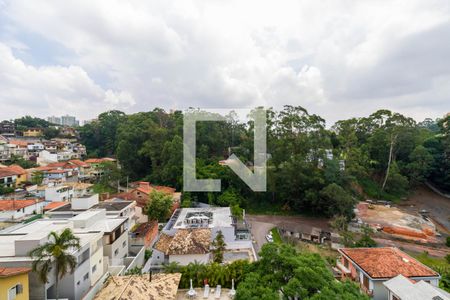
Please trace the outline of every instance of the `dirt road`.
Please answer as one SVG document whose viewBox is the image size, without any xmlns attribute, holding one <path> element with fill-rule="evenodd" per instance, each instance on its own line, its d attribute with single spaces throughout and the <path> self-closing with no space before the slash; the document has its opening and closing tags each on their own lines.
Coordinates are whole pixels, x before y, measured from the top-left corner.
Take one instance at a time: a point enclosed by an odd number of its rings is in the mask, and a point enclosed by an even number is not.
<svg viewBox="0 0 450 300">
<path fill-rule="evenodd" d="M 399 241 L 380 238 L 374 238 L 374 239 L 380 247 L 381 246 L 386 246 L 402 248 L 404 250 L 411 252 L 417 253 L 421 253 L 425 251 L 429 253 L 430 256 L 439 257 L 444 257 L 448 254 L 450 254 L 450 250 L 447 249 L 449 248 L 437 248 L 429 247 L 424 245 L 420 245 L 413 243 Z"/>
<path fill-rule="evenodd" d="M 402 209 L 407 211 L 411 213 L 416 213 L 421 210 L 426 210 L 430 212 L 430 216 L 432 220 L 436 223 L 438 230 L 446 234 L 450 234 L 450 199 L 437 194 L 427 187 L 423 186 L 417 189 L 407 200 L 402 202 L 399 206 Z"/>
</svg>

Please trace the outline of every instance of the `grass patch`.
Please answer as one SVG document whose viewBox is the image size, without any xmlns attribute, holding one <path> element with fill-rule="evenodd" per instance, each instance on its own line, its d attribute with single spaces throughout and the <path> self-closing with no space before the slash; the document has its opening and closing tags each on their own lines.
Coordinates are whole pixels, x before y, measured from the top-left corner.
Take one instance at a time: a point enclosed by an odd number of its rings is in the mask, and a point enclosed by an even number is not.
<svg viewBox="0 0 450 300">
<path fill-rule="evenodd" d="M 118 190 L 109 186 L 106 186 L 102 184 L 98 183 L 96 183 L 95 185 L 94 183 L 93 189 L 92 187 L 94 193 L 99 193 L 97 194 L 104 193 L 116 193 L 117 191 Z"/>
<path fill-rule="evenodd" d="M 282 243 L 283 241 L 279 233 L 277 228 L 272 228 L 271 231 L 274 243 Z"/>
<path fill-rule="evenodd" d="M 42 214 L 39 214 L 35 215 L 23 221 L 25 222 L 22 223 L 26 224 L 38 219 L 40 219 L 44 216 Z"/>
<path fill-rule="evenodd" d="M 446 260 L 445 258 L 435 257 L 430 257 L 428 253 L 424 252 L 423 252 L 419 254 L 413 254 L 412 256 L 414 257 L 422 263 L 439 272 L 439 271 L 446 270 L 448 273 L 450 270 L 450 265 Z"/>
<path fill-rule="evenodd" d="M 322 258 L 326 260 L 329 265 L 334 266 L 336 265 L 336 261 L 339 257 L 339 253 L 336 251 L 325 245 L 309 243 L 298 240 L 294 242 L 295 248 L 300 252 L 306 252 L 315 253 L 319 254 Z"/>
</svg>

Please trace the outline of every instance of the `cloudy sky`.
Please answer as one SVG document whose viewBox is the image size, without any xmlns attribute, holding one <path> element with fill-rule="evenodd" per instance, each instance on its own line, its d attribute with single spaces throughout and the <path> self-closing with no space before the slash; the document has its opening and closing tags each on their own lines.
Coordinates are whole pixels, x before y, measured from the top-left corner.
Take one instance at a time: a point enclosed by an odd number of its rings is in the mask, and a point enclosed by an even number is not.
<svg viewBox="0 0 450 300">
<path fill-rule="evenodd" d="M 28 114 L 43 117 L 53 115 L 72 114 L 83 120 L 94 118 L 98 113 L 111 109 L 118 109 L 128 112 L 146 111 L 158 107 L 169 109 L 183 109 L 189 107 L 226 108 L 245 108 L 262 105 L 278 108 L 285 104 L 300 105 L 332 122 L 343 118 L 366 115 L 380 108 L 392 109 L 421 120 L 426 117 L 437 118 L 450 111 L 450 10 L 448 1 L 435 0 L 375 1 L 279 1 L 247 0 L 227 1 L 215 0 L 193 1 L 188 0 L 170 1 L 92 1 L 50 1 L 0 0 L 0 119 L 9 119 Z"/>
</svg>

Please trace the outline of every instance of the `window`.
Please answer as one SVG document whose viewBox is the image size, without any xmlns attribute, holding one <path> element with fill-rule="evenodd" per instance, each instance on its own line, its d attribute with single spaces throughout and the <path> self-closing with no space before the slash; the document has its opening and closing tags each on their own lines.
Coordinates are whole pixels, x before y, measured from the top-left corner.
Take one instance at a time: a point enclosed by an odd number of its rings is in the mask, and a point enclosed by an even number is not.
<svg viewBox="0 0 450 300">
<path fill-rule="evenodd" d="M 123 249 L 125 246 L 126 248 L 126 244 L 127 244 L 125 240 L 122 244 Z"/>
<path fill-rule="evenodd" d="M 117 248 L 114 252 L 114 255 L 117 256 L 119 252 L 119 251 Z"/>
<path fill-rule="evenodd" d="M 89 277 L 89 273 L 87 273 L 83 276 L 83 280 L 87 280 Z"/>
<path fill-rule="evenodd" d="M 22 294 L 23 292 L 23 286 L 22 284 L 18 284 L 9 289 L 8 294 L 8 299 L 11 300 L 16 299 L 17 295 Z"/>
<path fill-rule="evenodd" d="M 78 280 L 77 285 L 80 285 L 80 281 L 79 282 Z"/>
<path fill-rule="evenodd" d="M 92 268 L 92 273 L 96 273 L 95 272 L 97 268 L 97 267 L 95 264 Z"/>
</svg>

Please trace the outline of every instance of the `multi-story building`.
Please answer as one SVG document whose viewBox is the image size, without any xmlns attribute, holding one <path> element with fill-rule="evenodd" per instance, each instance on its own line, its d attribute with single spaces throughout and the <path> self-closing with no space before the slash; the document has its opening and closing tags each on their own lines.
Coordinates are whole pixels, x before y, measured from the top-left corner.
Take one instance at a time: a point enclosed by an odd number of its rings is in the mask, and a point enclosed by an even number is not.
<svg viewBox="0 0 450 300">
<path fill-rule="evenodd" d="M 66 126 L 72 127 L 76 126 L 79 126 L 79 121 L 73 116 L 66 115 L 61 117 L 61 125 Z"/>
<path fill-rule="evenodd" d="M 15 125 L 13 122 L 4 120 L 6 121 L 4 121 L 0 122 L 0 135 L 7 137 L 14 137 L 16 134 Z"/>
<path fill-rule="evenodd" d="M 219 232 L 223 234 L 226 247 L 226 261 L 229 253 L 237 254 L 243 258 L 246 257 L 251 261 L 255 259 L 256 255 L 250 238 L 250 234 L 246 235 L 247 239 L 243 239 L 242 230 L 245 229 L 239 226 L 239 233 L 236 218 L 233 216 L 229 207 L 210 207 L 206 208 L 187 208 L 177 209 L 173 214 L 169 221 L 163 229 L 158 240 L 153 248 L 153 252 L 151 264 L 157 268 L 165 263 L 172 262 L 177 262 L 182 265 L 186 265 L 194 260 L 205 263 L 209 262 L 211 258 L 210 244 L 216 238 Z"/>
<path fill-rule="evenodd" d="M 61 119 L 60 117 L 52 116 L 50 117 L 48 117 L 47 120 L 49 123 L 57 125 L 61 125 Z"/>
<path fill-rule="evenodd" d="M 40 128 L 29 128 L 23 131 L 23 136 L 26 137 L 39 137 L 43 136 L 43 130 Z"/>
<path fill-rule="evenodd" d="M 0 233 L 0 243 L 1 247 L 0 256 L 0 267 L 22 267 L 31 268 L 33 260 L 28 254 L 34 248 L 47 242 L 51 231 L 60 232 L 69 227 L 80 240 L 81 248 L 69 250 L 73 256 L 77 258 L 77 264 L 73 273 L 69 273 L 60 280 L 59 289 L 59 297 L 71 300 L 78 300 L 82 298 L 93 285 L 98 284 L 102 284 L 102 277 L 105 272 L 103 265 L 103 232 L 96 230 L 92 230 L 88 232 L 82 230 L 78 230 L 71 220 L 58 221 L 47 219 L 42 219 L 17 227 L 11 227 Z M 48 282 L 45 283 L 40 280 L 38 274 L 34 272 L 29 272 L 30 299 L 33 300 L 50 299 L 55 298 L 55 275 L 53 271 L 49 273 Z"/>
</svg>

